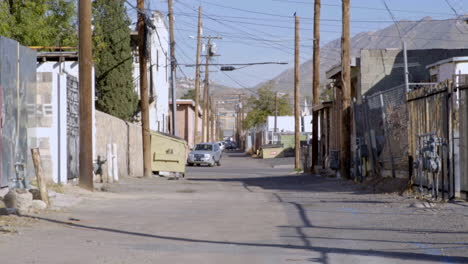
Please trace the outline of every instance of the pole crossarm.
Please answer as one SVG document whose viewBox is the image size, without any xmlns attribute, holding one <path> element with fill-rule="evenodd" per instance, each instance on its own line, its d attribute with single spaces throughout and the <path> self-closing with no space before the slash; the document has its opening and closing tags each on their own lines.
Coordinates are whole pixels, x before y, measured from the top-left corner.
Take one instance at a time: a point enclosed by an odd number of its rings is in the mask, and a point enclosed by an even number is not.
<svg viewBox="0 0 468 264">
<path fill-rule="evenodd" d="M 252 63 L 233 63 L 227 64 L 229 63 L 213 64 L 209 64 L 212 66 L 246 66 L 263 65 L 268 65 L 273 64 L 282 65 L 286 65 L 289 63 L 285 62 L 254 62 Z M 188 67 L 195 67 L 201 65 L 205 65 L 203 64 L 178 64 Z"/>
</svg>

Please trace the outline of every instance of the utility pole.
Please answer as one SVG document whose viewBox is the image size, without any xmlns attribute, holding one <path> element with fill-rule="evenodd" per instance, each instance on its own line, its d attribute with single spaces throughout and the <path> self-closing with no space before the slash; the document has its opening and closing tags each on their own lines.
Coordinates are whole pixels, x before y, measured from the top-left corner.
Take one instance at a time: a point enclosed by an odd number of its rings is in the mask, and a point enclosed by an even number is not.
<svg viewBox="0 0 468 264">
<path fill-rule="evenodd" d="M 275 95 L 275 110 L 274 127 L 273 138 L 277 143 L 277 138 L 276 140 L 278 129 L 277 123 L 278 111 L 278 92 L 276 92 Z"/>
<path fill-rule="evenodd" d="M 207 132 L 208 114 L 208 106 L 209 86 L 209 71 L 210 53 L 209 48 L 210 50 L 211 43 L 211 39 L 208 39 L 207 49 L 207 53 L 205 59 L 206 59 L 205 70 L 204 90 L 203 103 L 203 109 L 202 128 L 202 132 L 203 142 L 207 142 L 208 141 L 207 137 L 208 131 Z"/>
<path fill-rule="evenodd" d="M 321 4 L 321 0 L 315 0 L 314 13 L 314 29 L 313 52 L 313 89 L 312 93 L 313 97 L 312 107 L 319 105 L 320 101 L 319 99 L 320 93 L 319 89 L 320 85 L 320 26 Z M 316 164 L 318 159 L 318 153 L 319 149 L 318 142 L 318 131 L 319 127 L 318 120 L 319 119 L 318 112 L 313 110 L 312 131 L 312 155 L 311 172 L 314 173 Z"/>
<path fill-rule="evenodd" d="M 147 66 L 147 52 L 145 30 L 145 16 L 142 12 L 138 12 L 138 47 L 139 53 L 140 87 L 140 101 L 141 111 L 142 133 L 143 161 L 144 177 L 151 177 L 152 173 L 151 166 L 151 142 L 149 124 L 149 98 L 148 89 Z M 137 8 L 142 11 L 145 7 L 144 0 L 137 0 Z"/>
<path fill-rule="evenodd" d="M 242 143 L 243 125 L 243 121 L 242 123 L 243 117 L 243 105 L 242 96 L 240 93 L 238 96 L 239 103 L 238 116 L 238 133 L 239 137 L 238 144 L 239 148 L 242 149 Z"/>
<path fill-rule="evenodd" d="M 196 57 L 195 90 L 195 114 L 194 145 L 198 143 L 199 142 L 198 133 L 199 126 L 198 119 L 198 111 L 200 103 L 200 58 L 201 48 L 202 14 L 202 8 L 201 6 L 199 7 L 198 22 L 197 47 Z"/>
<path fill-rule="evenodd" d="M 295 15 L 295 65 L 294 88 L 294 104 L 295 126 L 295 170 L 300 168 L 300 119 L 299 96 L 300 98 L 299 89 L 300 89 L 299 84 L 299 79 L 300 57 L 300 50 L 299 46 L 300 42 L 299 21 L 299 17 Z"/>
<path fill-rule="evenodd" d="M 217 101 L 215 105 L 216 111 L 216 136 L 217 140 L 223 140 L 221 139 L 220 138 L 220 128 L 219 111 L 218 103 Z"/>
<path fill-rule="evenodd" d="M 80 130 L 79 175 L 80 173 L 79 182 L 80 186 L 93 191 L 93 163 L 92 120 L 92 111 L 93 99 L 92 88 L 92 67 L 93 63 L 92 54 L 92 43 L 91 38 L 92 34 L 91 25 L 91 1 L 87 0 L 80 0 L 78 8 L 79 10 L 79 77 L 80 99 Z"/>
<path fill-rule="evenodd" d="M 170 45 L 171 68 L 170 80 L 170 84 L 172 93 L 172 134 L 177 137 L 176 113 L 177 109 L 176 100 L 176 70 L 177 64 L 175 56 L 175 50 L 174 27 L 174 22 L 173 9 L 172 0 L 168 0 L 168 13 L 169 23 Z"/>
<path fill-rule="evenodd" d="M 208 39 L 207 48 L 207 52 L 205 56 L 206 57 L 205 72 L 205 76 L 203 109 L 203 119 L 202 123 L 203 123 L 202 127 L 203 141 L 206 141 L 210 139 L 209 135 L 210 131 L 209 130 L 210 128 L 209 119 L 209 68 L 210 60 L 212 56 L 215 56 L 213 51 L 212 48 L 211 40 L 214 39 L 223 39 L 220 37 L 203 37 L 207 39 Z"/>
<path fill-rule="evenodd" d="M 211 95 L 210 99 L 210 103 L 211 119 L 210 117 L 211 125 L 211 142 L 215 142 L 216 141 L 215 132 L 215 116 L 214 109 L 213 98 Z"/>
<path fill-rule="evenodd" d="M 342 120 L 341 143 L 341 164 L 340 169 L 342 178 L 350 178 L 349 162 L 350 157 L 350 139 L 351 97 L 351 84 L 350 51 L 350 0 L 342 0 L 342 28 L 342 67 Z"/>
<path fill-rule="evenodd" d="M 241 101 L 241 107 L 242 105 L 241 112 L 241 135 L 245 134 L 244 133 L 245 128 L 244 125 L 245 111 L 244 98 L 242 98 Z M 245 152 L 245 145 L 246 139 L 245 137 L 241 139 L 242 145 L 241 150 L 244 150 Z"/>
<path fill-rule="evenodd" d="M 240 121 L 239 123 L 240 115 L 240 109 L 239 104 L 236 110 L 236 140 L 237 144 L 239 144 L 240 138 Z"/>
<path fill-rule="evenodd" d="M 208 104 L 207 111 L 208 115 L 207 124 L 207 139 L 210 143 L 212 140 L 211 125 L 212 117 L 211 104 L 212 106 L 211 97 L 212 96 L 208 95 Z"/>
</svg>

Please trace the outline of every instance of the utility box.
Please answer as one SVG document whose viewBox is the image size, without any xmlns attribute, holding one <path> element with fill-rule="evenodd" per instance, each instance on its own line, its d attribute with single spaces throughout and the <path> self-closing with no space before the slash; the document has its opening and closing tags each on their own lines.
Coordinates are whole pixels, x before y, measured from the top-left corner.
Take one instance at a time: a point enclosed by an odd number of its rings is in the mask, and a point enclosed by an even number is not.
<svg viewBox="0 0 468 264">
<path fill-rule="evenodd" d="M 152 164 L 152 171 L 159 174 L 163 172 L 178 173 L 185 175 L 186 165 L 186 161 L 188 153 L 188 146 L 186 141 L 180 138 L 169 135 L 156 132 L 151 132 L 151 142 Z"/>
</svg>

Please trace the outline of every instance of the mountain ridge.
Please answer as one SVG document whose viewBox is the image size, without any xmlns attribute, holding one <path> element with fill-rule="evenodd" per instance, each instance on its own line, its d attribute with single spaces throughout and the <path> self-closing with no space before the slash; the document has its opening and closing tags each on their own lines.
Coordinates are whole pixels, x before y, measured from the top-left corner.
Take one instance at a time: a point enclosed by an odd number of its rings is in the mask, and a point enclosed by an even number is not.
<svg viewBox="0 0 468 264">
<path fill-rule="evenodd" d="M 383 49 L 402 48 L 402 42 L 400 38 L 400 31 L 402 38 L 406 40 L 408 49 L 435 49 L 439 48 L 446 49 L 468 48 L 468 25 L 466 21 L 467 16 L 460 16 L 462 17 L 442 20 L 434 20 L 430 17 L 425 17 L 418 21 L 412 21 L 404 20 L 380 30 L 358 33 L 351 38 L 351 56 L 355 57 L 360 55 L 361 49 Z M 321 47 L 320 64 L 320 78 L 323 84 L 325 80 L 325 73 L 334 66 L 340 64 L 341 60 L 341 39 L 335 39 Z M 273 90 L 280 92 L 289 92 L 293 90 L 294 78 L 294 67 L 284 71 L 270 81 Z M 311 59 L 301 64 L 300 69 L 300 88 L 302 96 L 310 96 L 312 93 L 312 80 L 313 64 Z M 263 82 L 253 87 L 257 89 L 268 82 Z"/>
</svg>

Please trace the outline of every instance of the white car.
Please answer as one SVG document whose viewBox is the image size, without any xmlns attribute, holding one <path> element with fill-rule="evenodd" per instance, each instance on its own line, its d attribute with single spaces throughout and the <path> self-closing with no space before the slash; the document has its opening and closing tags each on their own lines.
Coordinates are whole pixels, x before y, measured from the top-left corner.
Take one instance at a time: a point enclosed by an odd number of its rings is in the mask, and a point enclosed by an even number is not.
<svg viewBox="0 0 468 264">
<path fill-rule="evenodd" d="M 187 162 L 188 166 L 199 165 L 208 165 L 212 167 L 216 165 L 220 166 L 221 156 L 222 156 L 222 152 L 218 144 L 219 143 L 200 143 L 195 146 L 194 150 L 189 153 Z"/>
</svg>

